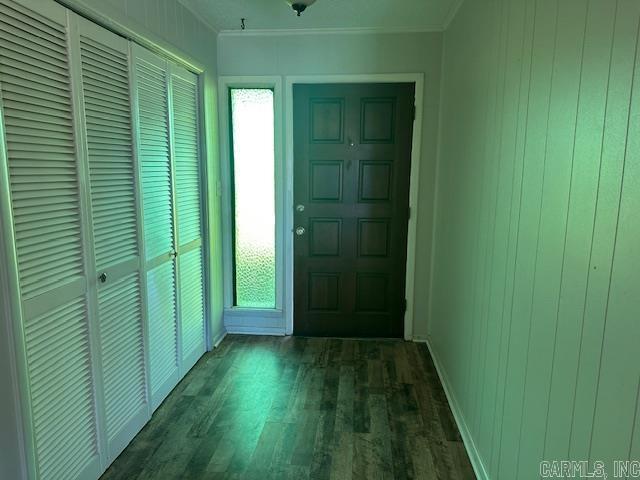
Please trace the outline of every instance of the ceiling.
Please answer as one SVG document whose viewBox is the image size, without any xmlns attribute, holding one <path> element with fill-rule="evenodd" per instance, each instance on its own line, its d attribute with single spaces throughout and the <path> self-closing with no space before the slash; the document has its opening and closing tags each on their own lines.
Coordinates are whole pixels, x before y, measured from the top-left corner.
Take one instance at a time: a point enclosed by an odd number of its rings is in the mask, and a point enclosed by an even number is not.
<svg viewBox="0 0 640 480">
<path fill-rule="evenodd" d="M 257 31 L 341 31 L 432 31 L 443 30 L 455 13 L 462 0 L 318 0 L 304 12 L 301 17 L 297 17 L 284 0 L 179 0 L 218 32 L 240 30 L 241 18 L 245 18 L 246 30 Z"/>
</svg>

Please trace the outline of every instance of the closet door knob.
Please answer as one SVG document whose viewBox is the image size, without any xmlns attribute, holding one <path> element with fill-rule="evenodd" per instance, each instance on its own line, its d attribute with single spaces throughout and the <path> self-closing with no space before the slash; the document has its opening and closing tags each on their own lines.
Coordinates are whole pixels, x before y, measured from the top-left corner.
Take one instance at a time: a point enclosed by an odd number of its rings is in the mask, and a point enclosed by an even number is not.
<svg viewBox="0 0 640 480">
<path fill-rule="evenodd" d="M 107 279 L 107 274 L 104 272 L 100 274 L 98 278 L 101 283 L 105 283 Z"/>
</svg>

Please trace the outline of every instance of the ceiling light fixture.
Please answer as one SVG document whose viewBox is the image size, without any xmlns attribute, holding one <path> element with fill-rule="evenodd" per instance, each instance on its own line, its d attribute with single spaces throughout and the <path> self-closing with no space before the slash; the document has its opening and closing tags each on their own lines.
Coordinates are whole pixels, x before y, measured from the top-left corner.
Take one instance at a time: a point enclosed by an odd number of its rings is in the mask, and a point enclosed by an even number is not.
<svg viewBox="0 0 640 480">
<path fill-rule="evenodd" d="M 303 11 L 308 7 L 313 4 L 317 0 L 286 0 L 286 1 L 292 8 L 297 14 L 297 16 L 300 16 Z"/>
</svg>

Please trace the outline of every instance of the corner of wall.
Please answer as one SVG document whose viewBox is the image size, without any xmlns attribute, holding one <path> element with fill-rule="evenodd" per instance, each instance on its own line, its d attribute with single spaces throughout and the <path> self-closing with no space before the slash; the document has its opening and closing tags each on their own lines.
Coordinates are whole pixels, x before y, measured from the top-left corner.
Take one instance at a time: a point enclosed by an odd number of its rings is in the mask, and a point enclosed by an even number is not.
<svg viewBox="0 0 640 480">
<path fill-rule="evenodd" d="M 441 365 L 436 352 L 429 340 L 427 338 L 426 343 L 437 373 L 444 391 L 455 421 L 461 436 L 471 464 L 475 474 L 478 480 L 489 480 L 489 475 L 486 469 L 479 451 L 464 417 L 463 412 L 459 405 L 457 400 L 453 393 L 451 385 L 445 371 Z"/>
<path fill-rule="evenodd" d="M 464 2 L 464 0 L 457 0 L 451 7 L 443 23 L 443 32 L 446 32 L 455 18 L 462 5 Z"/>
<path fill-rule="evenodd" d="M 440 81 L 438 99 L 438 115 L 437 134 L 434 179 L 433 204 L 431 234 L 430 271 L 429 271 L 428 306 L 425 333 L 425 341 L 430 335 L 431 331 L 430 327 L 433 314 L 433 290 L 434 280 L 435 260 L 437 245 L 437 231 L 439 208 L 439 197 L 440 169 L 442 153 L 442 145 L 444 105 L 446 44 L 446 32 L 443 30 L 441 41 L 440 74 Z M 464 0 L 460 0 L 453 10 L 454 17 Z M 447 23 L 447 28 L 453 18 L 452 16 Z"/>
</svg>

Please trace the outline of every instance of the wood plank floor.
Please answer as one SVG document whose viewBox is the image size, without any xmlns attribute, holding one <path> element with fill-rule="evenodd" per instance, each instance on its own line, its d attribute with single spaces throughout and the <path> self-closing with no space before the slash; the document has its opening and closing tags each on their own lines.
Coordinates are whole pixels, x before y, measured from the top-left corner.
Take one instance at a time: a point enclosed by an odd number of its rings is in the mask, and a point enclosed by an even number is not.
<svg viewBox="0 0 640 480">
<path fill-rule="evenodd" d="M 151 420 L 101 478 L 108 479 L 384 479 L 469 479 L 475 478 L 431 359 L 425 345 L 400 341 L 354 340 L 284 337 L 228 336 L 217 349 L 204 356 L 157 410 Z"/>
</svg>

